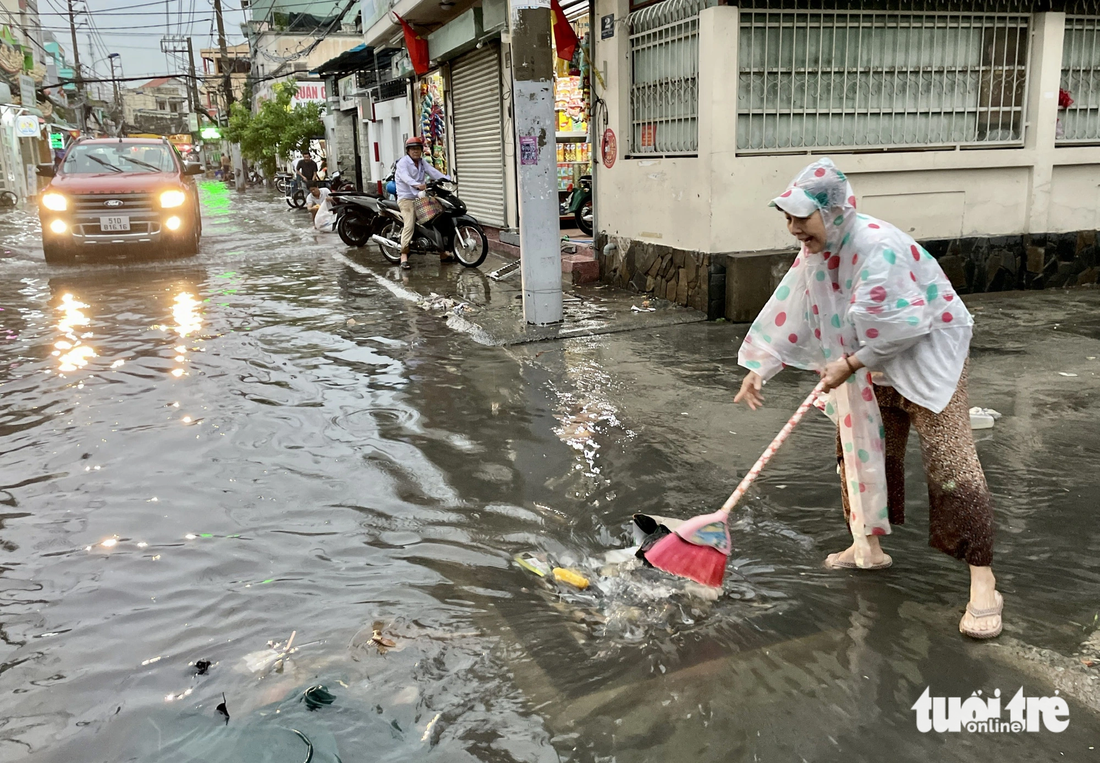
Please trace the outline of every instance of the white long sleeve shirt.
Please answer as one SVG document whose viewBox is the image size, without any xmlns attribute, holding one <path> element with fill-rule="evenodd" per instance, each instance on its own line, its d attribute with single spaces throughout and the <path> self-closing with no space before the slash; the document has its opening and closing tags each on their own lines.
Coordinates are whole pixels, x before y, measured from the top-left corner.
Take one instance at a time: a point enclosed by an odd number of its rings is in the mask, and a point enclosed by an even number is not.
<svg viewBox="0 0 1100 763">
<path fill-rule="evenodd" d="M 416 199 L 419 192 L 418 186 L 424 184 L 427 177 L 436 180 L 451 180 L 448 176 L 441 173 L 428 163 L 422 159 L 417 163 L 407 155 L 397 161 L 394 179 L 399 200 L 410 199 Z"/>
</svg>

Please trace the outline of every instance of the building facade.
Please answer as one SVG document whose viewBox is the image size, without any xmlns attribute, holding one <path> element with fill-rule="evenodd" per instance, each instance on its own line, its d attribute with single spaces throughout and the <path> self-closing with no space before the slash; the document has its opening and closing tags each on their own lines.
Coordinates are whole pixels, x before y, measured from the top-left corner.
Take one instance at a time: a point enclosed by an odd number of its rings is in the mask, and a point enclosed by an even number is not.
<svg viewBox="0 0 1100 763">
<path fill-rule="evenodd" d="M 927 245 L 962 292 L 1097 282 L 1095 231 L 1100 225 L 1100 202 L 1095 183 L 1100 156 L 1100 3 L 985 0 L 974 2 L 755 2 L 719 6 L 715 0 L 669 0 L 641 5 L 630 0 L 596 0 L 599 29 L 594 57 L 605 81 L 606 127 L 601 133 L 596 176 L 597 227 L 603 277 L 710 313 L 747 321 L 762 306 L 793 257 L 792 241 L 769 201 L 816 155 L 829 155 L 852 180 L 862 212 L 888 220 Z"/>
</svg>

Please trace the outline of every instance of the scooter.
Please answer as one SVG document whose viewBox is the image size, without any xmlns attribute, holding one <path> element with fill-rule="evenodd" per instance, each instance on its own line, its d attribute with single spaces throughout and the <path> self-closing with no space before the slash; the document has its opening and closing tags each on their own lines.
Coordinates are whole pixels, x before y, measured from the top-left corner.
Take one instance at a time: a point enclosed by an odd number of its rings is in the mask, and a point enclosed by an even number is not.
<svg viewBox="0 0 1100 763">
<path fill-rule="evenodd" d="M 586 235 L 591 235 L 593 231 L 592 180 L 591 175 L 583 175 L 561 207 L 561 217 L 572 216 L 578 228 Z"/>
<path fill-rule="evenodd" d="M 464 202 L 449 188 L 454 184 L 442 181 L 432 181 L 427 184 L 428 192 L 437 199 L 442 207 L 442 211 L 429 221 L 416 224 L 412 242 L 410 246 L 410 253 L 440 253 L 453 251 L 459 262 L 467 267 L 478 267 L 485 259 L 488 252 L 488 242 L 484 230 L 478 221 L 470 215 Z M 400 263 L 401 246 L 400 242 L 403 225 L 403 218 L 397 201 L 382 199 L 376 201 L 379 213 L 375 221 L 375 231 L 369 239 L 378 244 L 385 258 L 392 263 Z"/>
<path fill-rule="evenodd" d="M 367 244 L 371 239 L 380 210 L 378 198 L 362 192 L 334 191 L 330 197 L 330 203 L 336 215 L 335 229 L 346 246 L 359 248 Z"/>
<path fill-rule="evenodd" d="M 285 184 L 284 196 L 287 204 L 291 209 L 303 209 L 307 206 L 306 197 L 308 191 L 304 183 L 298 182 L 298 189 L 294 189 L 293 176 Z M 358 192 L 353 183 L 342 178 L 340 172 L 336 171 L 328 179 L 315 182 L 319 187 L 327 188 L 334 192 Z"/>
</svg>

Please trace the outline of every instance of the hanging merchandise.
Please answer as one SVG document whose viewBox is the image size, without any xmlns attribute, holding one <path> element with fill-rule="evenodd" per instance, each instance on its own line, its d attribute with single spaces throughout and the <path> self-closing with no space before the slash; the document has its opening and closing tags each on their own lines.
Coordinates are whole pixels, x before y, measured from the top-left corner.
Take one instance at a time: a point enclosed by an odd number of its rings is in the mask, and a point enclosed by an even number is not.
<svg viewBox="0 0 1100 763">
<path fill-rule="evenodd" d="M 589 104 L 590 100 L 588 71 L 583 53 L 584 46 L 588 45 L 589 24 L 586 15 L 572 21 L 575 44 L 572 58 L 568 60 L 555 56 L 554 81 L 557 140 L 559 144 L 557 176 L 559 193 L 564 194 L 576 187 L 582 177 L 592 173 L 591 156 L 588 145 L 589 119 Z M 555 45 L 560 37 L 569 37 L 555 33 Z"/>
<path fill-rule="evenodd" d="M 444 78 L 439 70 L 429 73 L 420 79 L 418 103 L 420 134 L 424 139 L 425 145 L 424 158 L 436 169 L 444 174 L 448 173 L 449 164 L 446 149 L 446 106 Z"/>
</svg>

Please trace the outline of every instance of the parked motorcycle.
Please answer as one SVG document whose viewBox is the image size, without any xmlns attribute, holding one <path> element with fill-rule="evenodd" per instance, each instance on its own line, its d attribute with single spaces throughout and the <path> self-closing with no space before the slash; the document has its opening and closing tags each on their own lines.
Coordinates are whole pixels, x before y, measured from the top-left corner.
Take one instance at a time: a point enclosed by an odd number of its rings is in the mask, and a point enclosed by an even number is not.
<svg viewBox="0 0 1100 763">
<path fill-rule="evenodd" d="M 276 190 L 281 194 L 285 196 L 289 184 L 293 177 L 292 173 L 278 172 L 275 175 L 274 182 Z"/>
<path fill-rule="evenodd" d="M 334 192 L 330 197 L 330 202 L 336 215 L 335 229 L 341 239 L 347 246 L 359 248 L 370 242 L 380 210 L 378 198 L 359 191 L 349 192 Z"/>
<path fill-rule="evenodd" d="M 593 231 L 592 175 L 583 175 L 562 206 L 562 217 L 573 216 L 577 227 L 586 235 L 591 235 Z"/>
<path fill-rule="evenodd" d="M 441 253 L 452 250 L 459 262 L 467 267 L 478 267 L 485 259 L 488 252 L 488 242 L 484 230 L 478 221 L 470 215 L 465 204 L 449 187 L 454 185 L 443 180 L 428 182 L 428 192 L 438 200 L 444 210 L 427 223 L 416 223 L 410 253 Z M 400 243 L 403 221 L 398 202 L 380 198 L 376 203 L 379 211 L 370 240 L 378 244 L 385 258 L 395 264 L 400 262 Z M 448 229 L 453 227 L 453 238 Z"/>
</svg>

